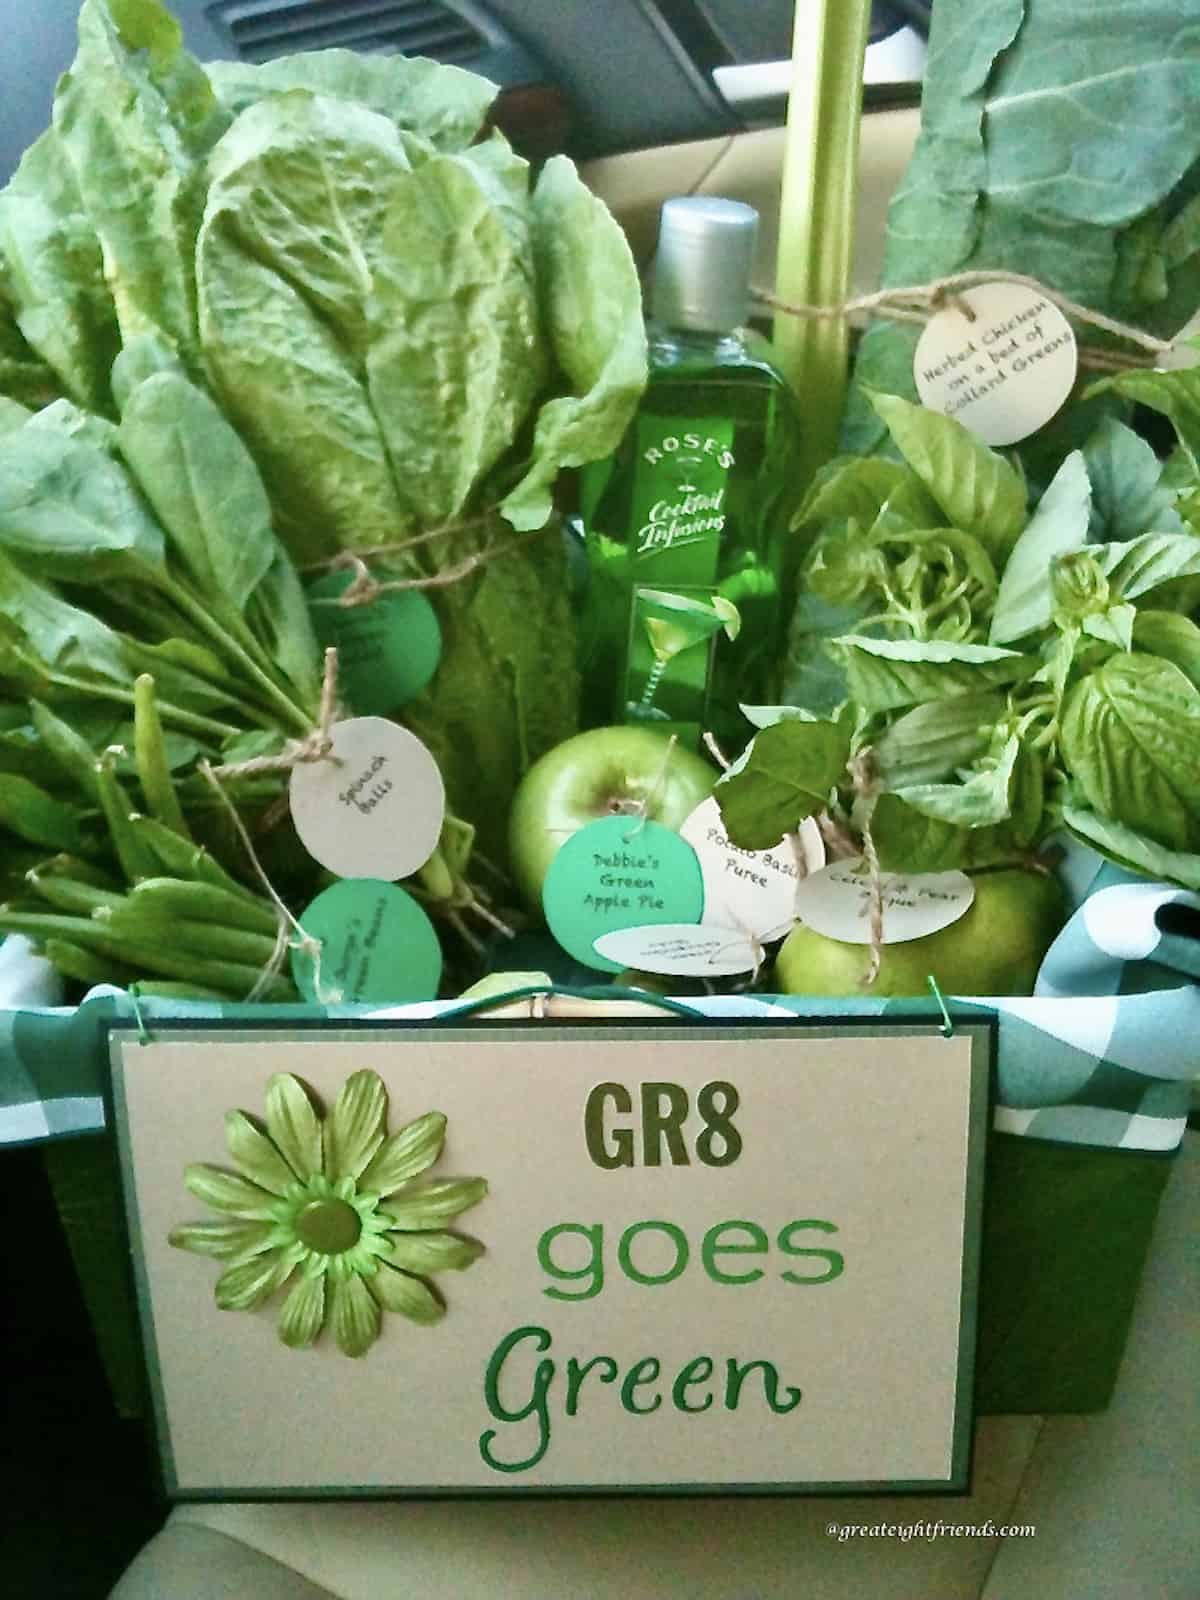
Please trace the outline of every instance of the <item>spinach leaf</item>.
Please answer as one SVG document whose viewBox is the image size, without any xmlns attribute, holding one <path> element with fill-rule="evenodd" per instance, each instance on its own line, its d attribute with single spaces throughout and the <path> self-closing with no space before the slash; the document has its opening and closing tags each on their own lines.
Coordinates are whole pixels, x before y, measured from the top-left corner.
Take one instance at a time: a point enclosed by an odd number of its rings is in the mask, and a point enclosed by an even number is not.
<svg viewBox="0 0 1200 1600">
<path fill-rule="evenodd" d="M 172 547 L 211 607 L 240 615 L 277 555 L 277 545 L 271 523 L 270 505 L 260 476 L 244 444 L 210 397 L 178 374 L 161 371 L 133 390 L 124 407 L 118 433 L 121 452 L 170 538 Z"/>
<path fill-rule="evenodd" d="M 102 583 L 114 578 L 132 578 L 156 584 L 166 575 L 164 536 L 120 465 L 101 449 L 52 428 L 36 427 L 32 422 L 18 432 L 0 436 L 0 544 L 41 574 L 76 583 Z"/>
<path fill-rule="evenodd" d="M 1160 658 L 1136 652 L 1113 657 L 1072 688 L 1064 705 L 1060 737 L 1062 754 L 1072 779 L 1093 810 L 1142 833 L 1170 849 L 1185 852 L 1200 845 L 1200 692 L 1177 666 Z"/>
</svg>

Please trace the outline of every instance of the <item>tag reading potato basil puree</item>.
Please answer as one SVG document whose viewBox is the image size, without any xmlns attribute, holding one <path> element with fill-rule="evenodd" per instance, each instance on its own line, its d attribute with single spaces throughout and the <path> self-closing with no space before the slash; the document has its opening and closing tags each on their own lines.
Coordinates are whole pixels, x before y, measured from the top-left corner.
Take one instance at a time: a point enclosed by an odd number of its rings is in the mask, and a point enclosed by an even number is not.
<svg viewBox="0 0 1200 1600">
<path fill-rule="evenodd" d="M 881 873 L 883 894 L 883 943 L 896 944 L 919 939 L 951 925 L 965 914 L 973 902 L 975 890 L 970 877 L 959 871 L 921 874 Z M 870 916 L 871 882 L 866 864 L 861 858 L 836 862 L 810 875 L 797 887 L 796 914 L 805 925 L 833 940 L 864 945 L 871 943 Z"/>
<path fill-rule="evenodd" d="M 765 942 L 784 936 L 794 921 L 794 901 L 797 884 L 808 874 L 825 865 L 825 848 L 815 820 L 806 818 L 795 837 L 765 851 L 743 850 L 731 844 L 723 825 L 717 801 L 710 796 L 687 819 L 678 831 L 695 849 L 701 865 L 705 895 L 704 922 L 737 928 Z"/>
<path fill-rule="evenodd" d="M 315 898 L 300 918 L 305 934 L 321 943 L 319 966 L 303 947 L 292 946 L 290 969 L 304 999 L 329 1004 L 367 1002 L 398 1004 L 435 998 L 442 973 L 442 951 L 431 921 L 413 897 L 394 884 L 376 879 L 354 878 L 335 883 Z"/>
<path fill-rule="evenodd" d="M 622 967 L 671 976 L 717 977 L 737 975 L 753 971 L 763 958 L 761 947 L 748 938 L 744 930 L 707 924 L 697 925 L 666 924 L 626 928 L 603 935 L 594 942 L 597 953 Z"/>
<path fill-rule="evenodd" d="M 343 878 L 371 877 L 391 881 L 412 874 L 430 858 L 437 846 L 445 814 L 445 792 L 440 772 L 429 749 L 410 731 L 381 717 L 345 719 L 333 726 L 331 758 L 302 763 L 291 770 L 290 801 L 295 828 L 306 849 L 322 865 Z"/>
<path fill-rule="evenodd" d="M 608 932 L 654 924 L 698 924 L 703 910 L 704 896 L 700 865 L 692 846 L 662 825 L 629 816 L 612 816 L 590 823 L 567 839 L 551 862 L 543 888 L 543 906 L 550 931 L 561 947 L 585 965 L 601 971 L 618 972 L 623 964 L 596 952 L 595 941 Z"/>
<path fill-rule="evenodd" d="M 309 610 L 320 646 L 338 649 L 339 691 L 348 707 L 362 714 L 381 714 L 393 711 L 420 693 L 431 680 L 440 660 L 442 641 L 437 615 L 426 596 L 416 590 L 383 592 L 368 604 L 344 607 L 337 600 L 354 579 L 349 572 L 334 572 L 318 580 L 308 590 Z"/>
<path fill-rule="evenodd" d="M 990 447 L 1017 443 L 1037 431 L 1062 408 L 1074 385 L 1079 363 L 1075 335 L 1063 313 L 1043 295 L 1023 285 L 995 282 L 962 291 L 933 315 L 920 336 L 914 357 L 914 378 L 921 403 L 929 409 L 957 419 Z"/>
</svg>

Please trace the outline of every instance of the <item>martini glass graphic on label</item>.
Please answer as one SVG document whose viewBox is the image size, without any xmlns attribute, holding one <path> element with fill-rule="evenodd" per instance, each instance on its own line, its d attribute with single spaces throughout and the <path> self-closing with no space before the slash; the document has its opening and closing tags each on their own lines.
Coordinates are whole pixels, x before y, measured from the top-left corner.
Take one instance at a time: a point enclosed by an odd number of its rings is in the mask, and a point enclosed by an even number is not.
<svg viewBox="0 0 1200 1600">
<path fill-rule="evenodd" d="M 683 654 L 708 643 L 722 629 L 731 640 L 736 637 L 740 627 L 740 615 L 733 603 L 718 595 L 703 599 L 653 589 L 639 589 L 635 594 L 634 629 L 640 623 L 650 648 L 652 662 L 639 700 L 628 702 L 627 713 L 636 720 L 670 720 L 670 714 L 655 706 L 655 698 L 670 664 Z"/>
</svg>

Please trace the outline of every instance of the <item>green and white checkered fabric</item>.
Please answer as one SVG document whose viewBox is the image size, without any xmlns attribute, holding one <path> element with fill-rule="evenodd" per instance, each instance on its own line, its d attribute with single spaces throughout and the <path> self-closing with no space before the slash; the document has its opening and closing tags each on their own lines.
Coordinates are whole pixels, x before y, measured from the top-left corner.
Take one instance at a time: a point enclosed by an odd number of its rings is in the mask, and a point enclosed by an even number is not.
<svg viewBox="0 0 1200 1600">
<path fill-rule="evenodd" d="M 1035 999 L 948 999 L 952 1018 L 994 1014 L 999 1022 L 995 1125 L 1000 1131 L 1062 1143 L 1167 1152 L 1180 1144 L 1188 1115 L 1192 1082 L 1200 1073 L 1200 896 L 1139 880 L 1083 852 L 1072 852 L 1064 874 L 1079 906 L 1044 961 Z M 53 977 L 18 944 L 0 952 L 0 1041 L 0 1144 L 22 1144 L 99 1131 L 104 1127 L 105 1023 L 115 1017 L 134 1021 L 133 1002 L 119 990 L 97 990 L 75 1009 L 47 1005 Z M 899 1021 L 930 1017 L 929 1000 L 810 1001 L 801 998 L 728 996 L 686 1000 L 687 1007 L 715 1019 L 848 1016 Z M 267 1014 L 278 1019 L 373 1017 L 424 1022 L 458 1013 L 455 1002 L 433 1002 L 381 1010 L 362 1007 L 260 1007 L 146 1000 L 138 1008 L 148 1024 L 161 1017 L 252 1022 Z"/>
</svg>

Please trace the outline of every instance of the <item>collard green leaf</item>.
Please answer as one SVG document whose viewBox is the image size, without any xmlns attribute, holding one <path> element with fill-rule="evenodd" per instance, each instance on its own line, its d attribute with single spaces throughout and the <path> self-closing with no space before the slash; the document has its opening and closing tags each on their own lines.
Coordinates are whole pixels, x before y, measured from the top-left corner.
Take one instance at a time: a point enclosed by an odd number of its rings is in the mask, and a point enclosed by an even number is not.
<svg viewBox="0 0 1200 1600">
<path fill-rule="evenodd" d="M 1007 559 L 1026 523 L 1026 489 L 1021 475 L 1001 456 L 980 441 L 954 418 L 942 416 L 893 394 L 873 394 L 871 402 L 886 425 L 895 444 L 953 526 L 978 537 L 998 567 Z"/>
<path fill-rule="evenodd" d="M 1120 864 L 1155 880 L 1174 883 L 1191 890 L 1200 890 L 1200 853 L 1172 851 L 1144 834 L 1083 807 L 1068 805 L 1063 808 L 1063 821 L 1069 831 L 1087 845 Z"/>
<path fill-rule="evenodd" d="M 502 514 L 518 530 L 542 527 L 551 509 L 550 489 L 561 469 L 604 458 L 617 447 L 646 382 L 646 343 L 637 270 L 625 237 L 606 207 L 586 189 L 569 159 L 557 155 L 544 166 L 533 196 L 533 243 L 543 324 L 569 393 L 547 400 L 538 413 L 530 465 L 524 477 L 502 502 Z"/>
<path fill-rule="evenodd" d="M 1012 551 L 1005 566 L 993 612 L 989 639 L 992 644 L 1006 644 L 1050 626 L 1053 604 L 1050 567 L 1057 556 L 1081 548 L 1088 538 L 1091 501 L 1089 475 L 1083 455 L 1073 451 L 1064 461 Z"/>
<path fill-rule="evenodd" d="M 716 784 L 714 791 L 730 841 L 744 849 L 766 849 L 778 844 L 785 834 L 796 829 L 803 818 L 823 809 L 844 772 L 850 746 L 849 731 L 843 724 L 788 720 L 758 732 L 741 761 Z"/>
<path fill-rule="evenodd" d="M 1118 248 L 1124 229 L 1173 196 L 1200 156 L 1200 131 L 1193 113 L 1200 73 L 1191 11 L 1164 0 L 1115 0 L 1100 10 L 1071 4 L 940 0 L 933 10 L 920 142 L 889 214 L 884 286 L 928 283 L 946 274 L 974 268 L 1025 273 L 1092 308 L 1159 331 L 1174 331 L 1189 313 L 1175 305 L 1171 269 L 1166 298 L 1129 302 Z M 884 324 L 866 334 L 856 380 L 911 396 L 912 330 Z M 875 449 L 881 439 L 861 404 L 853 407 L 846 442 L 852 448 Z M 1138 273 L 1138 293 L 1161 294 L 1153 273 Z"/>
<path fill-rule="evenodd" d="M 194 251 L 203 195 L 203 162 L 229 121 L 200 65 L 183 49 L 180 26 L 156 0 L 85 0 L 79 18 L 79 51 L 70 71 L 60 80 L 54 103 L 54 127 L 99 240 L 123 340 L 152 332 L 170 343 L 190 365 L 196 361 Z"/>
<path fill-rule="evenodd" d="M 1147 532 L 1180 533 L 1184 531 L 1171 491 L 1162 483 L 1162 465 L 1150 445 L 1134 431 L 1113 418 L 1106 418 L 1093 433 L 1083 453 L 1092 490 L 1091 511 L 1088 536 L 1093 542 L 1128 540 Z"/>
<path fill-rule="evenodd" d="M 392 120 L 397 127 L 419 134 L 441 150 L 453 151 L 467 148 L 478 134 L 497 92 L 496 85 L 476 73 L 421 57 L 360 53 L 342 48 L 289 54 L 258 65 L 245 62 L 213 62 L 206 69 L 217 94 L 233 117 L 272 94 L 301 88 L 361 105 Z"/>
<path fill-rule="evenodd" d="M 1200 844 L 1200 690 L 1171 662 L 1137 652 L 1113 657 L 1073 688 L 1064 704 L 1060 737 L 1062 754 L 1071 777 L 1093 810 L 1144 834 L 1169 849 L 1187 852 Z"/>
<path fill-rule="evenodd" d="M 1014 683 L 1033 673 L 1037 662 L 1017 652 L 997 647 L 941 641 L 885 640 L 850 634 L 836 641 L 845 660 L 851 699 L 857 708 L 872 714 Z"/>
<path fill-rule="evenodd" d="M 136 388 L 125 403 L 119 430 L 120 450 L 170 538 L 174 551 L 212 607 L 241 613 L 278 554 L 268 499 L 258 472 L 244 444 L 210 397 L 179 374 L 159 372 Z"/>
<path fill-rule="evenodd" d="M 99 583 L 114 578 L 137 578 L 154 584 L 166 573 L 164 536 L 120 465 L 94 446 L 53 429 L 29 426 L 17 433 L 0 436 L 0 544 L 39 573 L 77 583 Z"/>
</svg>

